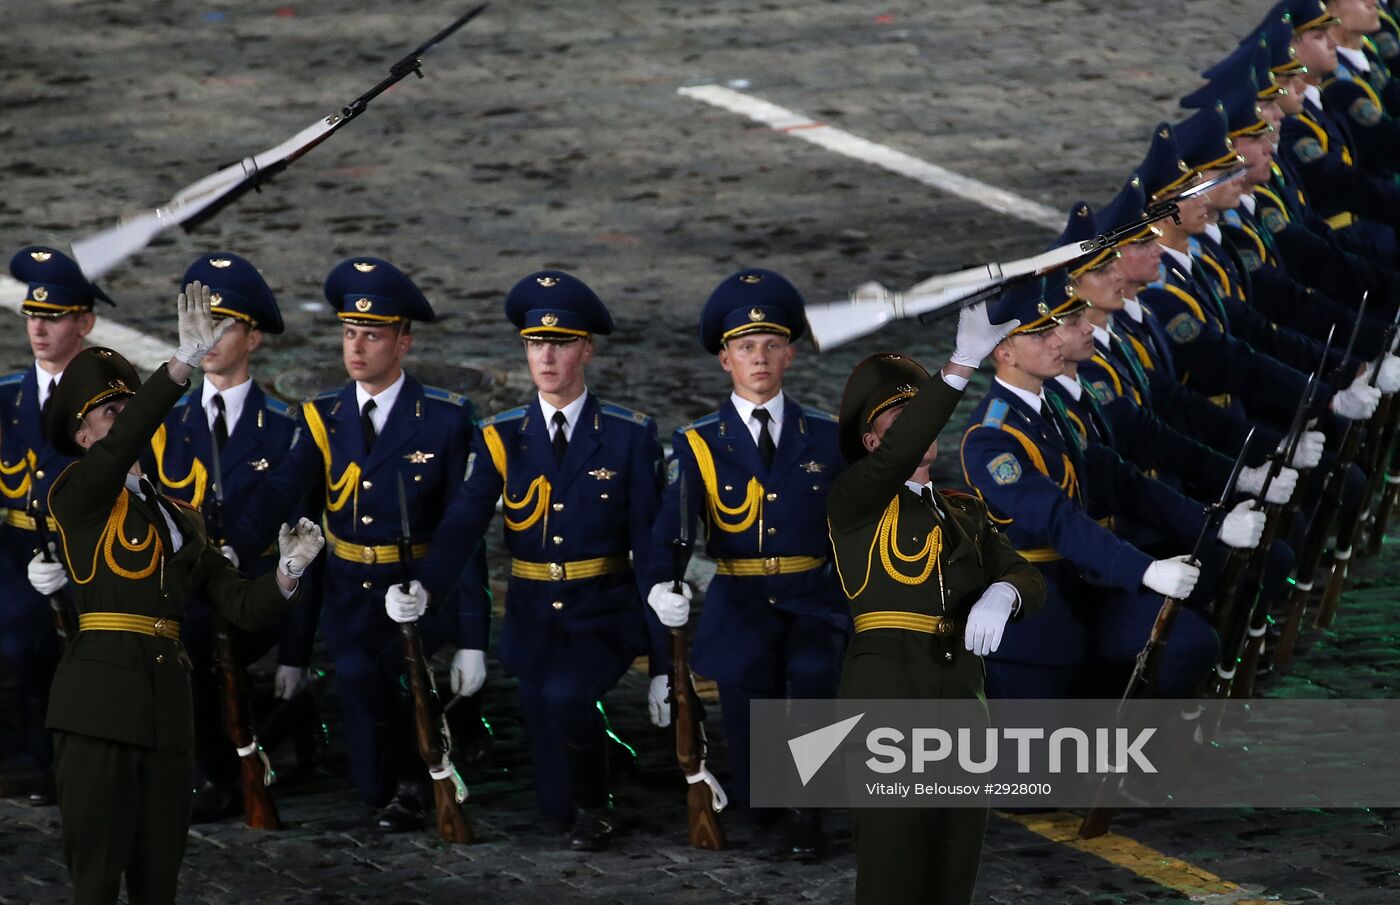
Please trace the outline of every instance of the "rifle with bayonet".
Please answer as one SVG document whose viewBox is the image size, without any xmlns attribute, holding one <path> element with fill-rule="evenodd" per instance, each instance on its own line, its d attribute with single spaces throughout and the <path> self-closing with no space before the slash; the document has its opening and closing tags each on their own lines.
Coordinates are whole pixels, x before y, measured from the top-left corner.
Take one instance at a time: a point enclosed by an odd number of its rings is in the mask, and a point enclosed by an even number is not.
<svg viewBox="0 0 1400 905">
<path fill-rule="evenodd" d="M 33 460 L 26 455 L 29 471 L 30 490 L 25 512 L 33 519 L 38 548 L 35 552 L 46 563 L 54 563 L 52 534 L 49 530 L 48 514 L 40 505 L 34 490 L 37 485 L 37 474 Z M 62 588 L 46 596 L 52 614 L 55 631 L 64 649 L 76 638 L 78 631 L 78 622 L 75 608 L 66 589 Z"/>
<path fill-rule="evenodd" d="M 1381 552 L 1385 533 L 1396 502 L 1392 489 L 1397 486 L 1397 480 L 1392 473 L 1392 469 L 1397 431 L 1400 427 L 1400 407 L 1391 395 L 1382 398 L 1382 405 L 1386 412 L 1383 429 L 1378 433 L 1365 458 L 1365 467 L 1368 478 L 1366 498 L 1372 504 L 1364 555 L 1375 557 Z"/>
<path fill-rule="evenodd" d="M 1337 507 L 1328 510 L 1329 503 L 1341 499 L 1346 476 L 1357 449 L 1352 421 L 1346 421 L 1342 443 L 1342 452 L 1331 472 L 1327 474 L 1321 501 L 1295 567 L 1295 582 L 1288 601 L 1288 613 L 1276 648 L 1274 662 L 1278 670 L 1286 669 L 1290 664 L 1324 550 L 1332 519 Z M 1363 292 L 1345 352 L 1338 367 L 1344 367 L 1353 350 L 1367 304 L 1369 292 Z M 1306 493 L 1306 482 L 1301 474 L 1294 497 L 1301 500 Z M 1341 374 L 1334 372 L 1329 382 L 1335 384 Z"/>
<path fill-rule="evenodd" d="M 89 280 L 95 280 L 146 246 L 163 230 L 179 224 L 187 233 L 214 216 L 226 206 L 250 190 L 255 190 L 365 111 L 371 101 L 411 73 L 423 78 L 421 55 L 481 14 L 488 4 L 483 3 L 467 12 L 391 66 L 390 73 L 371 89 L 345 105 L 339 112 L 323 117 L 275 147 L 228 165 L 180 190 L 163 206 L 128 219 L 114 227 L 80 238 L 72 243 L 73 256 Z"/>
<path fill-rule="evenodd" d="M 427 668 L 416 622 L 399 623 L 405 661 L 405 668 L 413 706 L 413 724 L 418 750 L 428 770 L 433 786 L 437 826 L 440 837 L 448 843 L 471 844 L 474 840 L 474 833 L 462 806 L 467 796 L 467 789 L 451 760 L 451 738 L 432 677 Z M 397 489 L 401 523 L 398 544 L 402 592 L 408 593 L 413 579 L 411 529 L 404 476 L 400 472 L 397 476 Z"/>
<path fill-rule="evenodd" d="M 717 814 L 727 803 L 723 790 L 705 765 L 707 742 L 703 721 L 704 712 L 694 686 L 688 663 L 688 644 L 684 628 L 671 628 L 670 633 L 672 644 L 671 699 L 674 711 L 677 759 L 688 783 L 687 801 L 689 841 L 693 848 L 718 851 L 727 847 L 727 839 Z M 687 508 L 687 483 L 683 474 L 678 482 L 680 527 L 677 537 L 672 542 L 673 592 L 680 593 L 692 543 L 690 518 Z"/>
<path fill-rule="evenodd" d="M 1152 696 L 1161 659 L 1183 600 L 1164 598 L 1148 639 L 1136 658 L 1135 665 L 1117 709 L 1117 718 L 1121 725 L 1129 701 Z M 1199 568 L 1206 545 L 1217 535 L 1219 518 L 1226 510 L 1233 494 L 1254 432 L 1252 427 L 1235 461 L 1219 499 L 1206 505 L 1203 510 L 1203 524 L 1193 546 L 1189 562 Z M 1081 824 L 1078 834 L 1081 838 L 1093 838 L 1106 833 L 1115 810 L 1107 805 L 1111 775 L 1106 775 L 1101 782 L 1093 805 Z"/>
<path fill-rule="evenodd" d="M 277 776 L 256 734 L 246 673 L 237 658 L 232 638 L 232 627 L 226 619 L 216 613 L 213 617 L 215 657 L 219 667 L 223 689 L 223 721 L 226 734 L 235 747 L 239 758 L 245 819 L 250 828 L 275 830 L 280 828 L 280 818 L 269 788 Z M 219 444 L 216 437 L 210 435 L 210 475 L 204 514 L 209 542 L 218 548 L 225 543 L 225 523 L 223 515 L 223 484 Z"/>
<path fill-rule="evenodd" d="M 1221 655 L 1204 693 L 1205 699 L 1250 698 L 1254 692 L 1254 677 L 1268 628 L 1268 610 L 1259 600 L 1270 549 L 1281 525 L 1289 525 L 1302 503 L 1302 476 L 1286 504 L 1264 503 L 1264 532 L 1252 555 L 1243 581 L 1233 588 L 1224 588 L 1236 605 L 1224 609 L 1216 624 L 1221 639 Z M 1336 327 L 1327 332 L 1327 341 L 1298 402 L 1281 447 L 1271 458 L 1258 499 L 1264 500 L 1278 475 L 1294 458 L 1308 425 L 1308 414 L 1316 400 Z M 1240 603 L 1242 593 L 1247 604 Z"/>
<path fill-rule="evenodd" d="M 1315 627 L 1321 629 L 1330 626 L 1346 583 L 1357 534 L 1362 515 L 1360 510 L 1354 519 L 1337 521 L 1337 537 L 1333 551 L 1333 569 L 1323 594 L 1315 621 Z M 1362 430 L 1353 422 L 1348 422 L 1334 479 L 1336 495 L 1323 495 L 1324 506 L 1333 501 L 1333 518 L 1340 514 L 1340 496 L 1345 476 L 1359 453 Z M 1379 406 L 1364 429 L 1374 442 L 1388 417 L 1388 412 L 1382 412 Z M 1397 328 L 1397 321 L 1392 321 L 1385 331 L 1382 349 L 1389 349 Z M 1368 380 L 1368 386 L 1376 387 L 1383 358 L 1375 363 Z M 1367 505 L 1364 498 L 1360 506 Z"/>
<path fill-rule="evenodd" d="M 1064 245 L 1032 257 L 1005 263 L 990 263 L 926 279 L 904 292 L 892 292 L 879 283 L 866 283 L 856 289 L 846 300 L 806 306 L 805 312 L 812 340 L 818 351 L 825 351 L 870 333 L 893 321 L 914 318 L 927 324 L 998 295 L 1022 283 L 1028 282 L 1116 245 L 1120 241 L 1167 217 L 1178 218 L 1180 202 L 1243 175 L 1243 168 L 1198 183 L 1176 197 L 1150 206 L 1139 220 L 1084 241 Z"/>
</svg>

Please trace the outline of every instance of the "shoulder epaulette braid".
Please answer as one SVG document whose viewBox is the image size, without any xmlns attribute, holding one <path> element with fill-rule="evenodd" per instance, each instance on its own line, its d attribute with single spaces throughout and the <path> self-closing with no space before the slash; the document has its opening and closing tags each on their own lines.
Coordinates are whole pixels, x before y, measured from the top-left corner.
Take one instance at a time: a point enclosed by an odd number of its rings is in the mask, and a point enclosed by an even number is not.
<svg viewBox="0 0 1400 905">
<path fill-rule="evenodd" d="M 20 382 L 27 372 L 21 371 L 0 377 L 0 386 L 8 385 Z"/>
<path fill-rule="evenodd" d="M 682 426 L 676 430 L 678 433 L 682 433 L 711 424 L 717 421 L 719 417 L 719 412 L 713 412 Z"/>
<path fill-rule="evenodd" d="M 276 414 L 294 418 L 295 413 L 292 407 L 286 403 L 274 398 L 270 396 L 265 396 L 265 404 L 268 410 Z"/>
<path fill-rule="evenodd" d="M 462 406 L 468 400 L 465 395 L 452 392 L 441 388 L 429 386 L 423 386 L 424 395 L 428 398 L 447 402 L 455 406 Z"/>
<path fill-rule="evenodd" d="M 833 423 L 839 423 L 839 419 L 836 415 L 826 411 L 811 409 L 804 409 L 803 412 L 807 417 L 817 420 Z"/>
<path fill-rule="evenodd" d="M 603 415 L 625 419 L 638 424 L 645 424 L 652 420 L 651 416 L 619 405 L 607 402 L 600 402 L 600 409 Z"/>
<path fill-rule="evenodd" d="M 528 411 L 528 406 L 520 406 L 493 415 L 479 422 L 479 427 L 484 427 L 507 421 L 514 420 L 524 417 Z"/>
</svg>

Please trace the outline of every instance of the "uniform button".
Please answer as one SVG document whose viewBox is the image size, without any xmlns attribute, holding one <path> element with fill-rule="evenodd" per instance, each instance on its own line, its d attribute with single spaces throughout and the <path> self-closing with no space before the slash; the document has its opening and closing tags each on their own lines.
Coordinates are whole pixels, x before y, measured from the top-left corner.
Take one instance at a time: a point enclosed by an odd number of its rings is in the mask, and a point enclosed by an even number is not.
<svg viewBox="0 0 1400 905">
<path fill-rule="evenodd" d="M 952 652 L 945 652 L 944 657 L 946 661 L 953 661 L 953 656 Z"/>
<path fill-rule="evenodd" d="M 371 490 L 373 485 L 371 481 L 367 480 L 363 480 L 361 485 L 362 489 L 367 490 Z"/>
<path fill-rule="evenodd" d="M 562 610 L 564 607 L 564 602 L 556 600 L 551 603 L 551 607 L 555 610 Z"/>
<path fill-rule="evenodd" d="M 556 545 L 561 545 L 564 539 L 560 536 L 552 536 L 552 542 Z"/>
<path fill-rule="evenodd" d="M 422 474 L 414 474 L 414 482 L 422 482 L 423 478 Z"/>
<path fill-rule="evenodd" d="M 556 502 L 552 504 L 552 510 L 556 512 L 563 511 L 565 507 L 563 503 Z"/>
<path fill-rule="evenodd" d="M 732 491 L 734 487 L 730 484 L 725 484 L 724 486 L 724 490 L 727 491 Z"/>
<path fill-rule="evenodd" d="M 367 580 L 362 583 L 362 588 L 367 590 L 373 588 L 373 583 Z"/>
<path fill-rule="evenodd" d="M 770 596 L 768 599 L 768 603 L 771 605 L 775 605 L 777 602 L 777 598 Z"/>
<path fill-rule="evenodd" d="M 36 470 L 34 474 L 35 478 L 42 481 L 45 477 L 45 472 L 42 470 Z"/>
<path fill-rule="evenodd" d="M 133 546 L 139 543 L 139 541 L 137 538 L 133 537 L 130 542 Z"/>
<path fill-rule="evenodd" d="M 604 492 L 600 494 L 600 499 L 605 500 L 609 499 L 609 494 L 606 492 Z"/>
<path fill-rule="evenodd" d="M 160 664 L 164 663 L 165 659 L 165 654 L 158 654 L 156 658 L 155 658 L 157 663 Z"/>
<path fill-rule="evenodd" d="M 768 502 L 772 502 L 777 500 L 778 496 L 777 492 L 768 492 L 765 497 Z"/>
<path fill-rule="evenodd" d="M 368 525 L 372 524 L 374 520 L 372 516 L 367 515 L 360 518 L 363 525 Z"/>
<path fill-rule="evenodd" d="M 820 485 L 812 485 L 812 490 L 815 491 L 819 491 L 820 489 Z"/>
<path fill-rule="evenodd" d="M 776 535 L 777 531 L 776 527 L 770 527 L 766 529 L 766 534 L 770 536 Z"/>
</svg>

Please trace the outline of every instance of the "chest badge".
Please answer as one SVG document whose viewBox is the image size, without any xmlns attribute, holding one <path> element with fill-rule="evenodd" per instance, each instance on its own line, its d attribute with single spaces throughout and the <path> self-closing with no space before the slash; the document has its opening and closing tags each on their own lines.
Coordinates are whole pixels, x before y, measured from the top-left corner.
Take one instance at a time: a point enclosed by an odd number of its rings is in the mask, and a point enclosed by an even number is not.
<svg viewBox="0 0 1400 905">
<path fill-rule="evenodd" d="M 801 464 L 801 468 L 806 472 L 810 474 L 814 474 L 822 472 L 825 468 L 824 464 L 813 460 Z"/>
<path fill-rule="evenodd" d="M 605 467 L 603 467 L 587 472 L 592 476 L 601 481 L 610 480 L 618 473 Z"/>
<path fill-rule="evenodd" d="M 267 459 L 262 458 L 260 459 L 251 461 L 248 463 L 255 471 L 260 472 L 267 471 L 270 465 Z"/>
<path fill-rule="evenodd" d="M 424 464 L 436 456 L 435 454 L 422 451 L 415 451 L 404 456 L 407 461 L 413 464 Z"/>
</svg>

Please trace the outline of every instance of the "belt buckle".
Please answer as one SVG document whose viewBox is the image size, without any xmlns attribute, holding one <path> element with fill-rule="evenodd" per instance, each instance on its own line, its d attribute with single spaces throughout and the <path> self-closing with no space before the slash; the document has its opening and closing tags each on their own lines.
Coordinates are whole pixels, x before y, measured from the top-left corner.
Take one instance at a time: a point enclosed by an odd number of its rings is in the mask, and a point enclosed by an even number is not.
<svg viewBox="0 0 1400 905">
<path fill-rule="evenodd" d="M 163 633 L 167 625 L 167 620 L 163 618 L 157 618 L 152 625 L 153 632 L 158 636 L 163 636 Z"/>
<path fill-rule="evenodd" d="M 555 562 L 550 562 L 547 567 L 550 579 L 556 581 L 563 580 L 565 576 L 565 569 L 562 564 Z"/>
<path fill-rule="evenodd" d="M 361 560 L 367 564 L 374 564 L 378 558 L 376 550 L 370 546 L 365 546 L 361 548 Z"/>
<path fill-rule="evenodd" d="M 941 635 L 951 635 L 954 631 L 954 626 L 948 619 L 939 617 L 934 617 L 936 621 L 935 628 L 935 633 Z"/>
<path fill-rule="evenodd" d="M 778 574 L 780 570 L 779 558 L 775 556 L 763 558 L 762 567 L 764 575 L 770 576 Z"/>
</svg>

